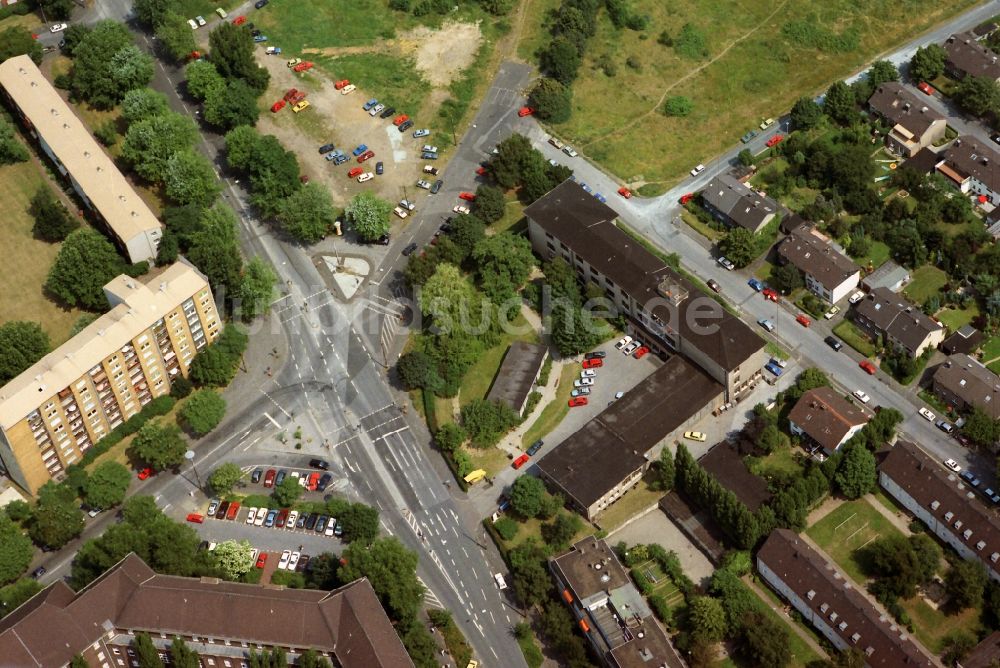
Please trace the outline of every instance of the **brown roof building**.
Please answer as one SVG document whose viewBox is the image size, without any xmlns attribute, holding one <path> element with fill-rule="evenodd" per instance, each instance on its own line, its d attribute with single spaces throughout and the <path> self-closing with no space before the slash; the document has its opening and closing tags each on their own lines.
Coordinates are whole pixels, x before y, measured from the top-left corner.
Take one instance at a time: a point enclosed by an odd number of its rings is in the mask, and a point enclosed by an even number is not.
<svg viewBox="0 0 1000 668">
<path fill-rule="evenodd" d="M 713 446 L 698 460 L 698 464 L 722 485 L 734 493 L 751 511 L 755 512 L 772 497 L 766 481 L 762 477 L 752 474 L 747 467 L 745 458 L 737 443 L 723 441 Z"/>
<path fill-rule="evenodd" d="M 1000 204 L 1000 153 L 992 146 L 970 135 L 964 135 L 957 138 L 945 152 L 936 165 L 936 170 L 957 187 L 962 193 L 986 197 L 992 204 Z"/>
<path fill-rule="evenodd" d="M 895 153 L 908 158 L 937 141 L 944 138 L 947 125 L 945 117 L 925 104 L 899 82 L 887 82 L 878 86 L 868 101 L 869 108 L 884 119 L 891 128 L 886 137 L 886 145 Z"/>
<path fill-rule="evenodd" d="M 957 668 L 993 668 L 1000 663 L 1000 631 L 994 631 L 977 645 L 969 652 L 967 656 L 956 663 Z"/>
<path fill-rule="evenodd" d="M 688 425 L 702 417 L 721 401 L 723 388 L 705 373 L 679 356 L 673 356 L 649 376 L 544 456 L 537 463 L 542 478 L 561 493 L 589 519 L 593 519 L 637 483 L 661 444 L 678 436 Z"/>
<path fill-rule="evenodd" d="M 579 541 L 563 554 L 549 560 L 549 567 L 561 591 L 561 596 L 570 608 L 580 628 L 606 666 L 613 668 L 684 668 L 685 664 L 671 643 L 665 631 L 656 620 L 641 594 L 632 583 L 626 571 L 609 545 L 602 539 L 591 536 Z"/>
<path fill-rule="evenodd" d="M 759 233 L 778 214 L 778 204 L 771 198 L 758 193 L 748 186 L 728 174 L 720 174 L 710 181 L 701 194 L 702 202 L 706 210 L 722 223 L 731 226 L 739 226 L 753 233 Z"/>
<path fill-rule="evenodd" d="M 933 376 L 933 390 L 945 403 L 959 411 L 970 411 L 974 406 L 981 409 L 994 419 L 1000 418 L 1000 377 L 982 364 L 968 355 L 959 353 L 952 355 L 938 367 Z"/>
<path fill-rule="evenodd" d="M 793 230 L 778 246 L 777 251 L 780 258 L 785 262 L 790 263 L 803 273 L 806 285 L 809 290 L 829 303 L 834 304 L 847 296 L 857 288 L 860 277 L 860 268 L 842 252 L 836 249 L 828 238 L 808 223 L 804 223 Z"/>
<path fill-rule="evenodd" d="M 940 349 L 946 354 L 951 355 L 957 353 L 972 354 L 980 347 L 984 339 L 983 332 L 970 324 L 967 324 L 958 329 L 944 340 L 940 345 Z"/>
<path fill-rule="evenodd" d="M 803 435 L 821 447 L 828 456 L 848 441 L 868 423 L 868 416 L 851 402 L 845 399 L 830 387 L 819 387 L 804 393 L 789 414 L 789 426 L 792 434 Z"/>
<path fill-rule="evenodd" d="M 204 658 L 212 656 L 217 665 L 246 666 L 250 650 L 276 646 L 286 650 L 291 661 L 308 648 L 328 657 L 335 666 L 396 668 L 413 665 L 367 580 L 359 580 L 331 592 L 225 582 L 209 578 L 196 579 L 155 574 L 136 554 L 131 554 L 77 594 L 61 581 L 52 584 L 0 621 L 0 662 L 6 668 L 46 668 L 66 665 L 78 652 L 93 666 L 129 666 L 128 648 L 137 633 L 149 633 L 158 648 L 163 649 L 176 637 L 181 637 Z"/>
<path fill-rule="evenodd" d="M 873 339 L 883 337 L 886 343 L 904 351 L 912 357 L 919 357 L 926 349 L 935 347 L 943 341 L 947 332 L 943 325 L 924 314 L 919 307 L 886 288 L 876 288 L 855 305 L 852 312 L 854 321 Z"/>
<path fill-rule="evenodd" d="M 544 346 L 522 341 L 514 341 L 509 347 L 486 398 L 491 401 L 504 403 L 522 417 L 530 395 L 547 357 L 547 350 Z"/>
<path fill-rule="evenodd" d="M 997 54 L 979 42 L 976 35 L 970 31 L 951 35 L 943 45 L 946 54 L 945 70 L 951 77 L 959 80 L 969 76 L 985 76 L 994 80 L 1000 80 L 1000 65 Z"/>
<path fill-rule="evenodd" d="M 842 574 L 796 534 L 786 529 L 775 529 L 757 553 L 757 568 L 764 580 L 793 606 L 811 624 L 838 649 L 856 648 L 863 653 L 865 664 L 873 668 L 898 668 L 937 665 L 923 648 L 889 617 L 880 611 Z"/>
<path fill-rule="evenodd" d="M 931 530 L 936 536 L 956 550 L 963 559 L 980 559 L 992 580 L 1000 581 L 1000 522 L 974 491 L 963 482 L 959 475 L 948 470 L 922 452 L 915 444 L 900 439 L 879 465 L 879 484 L 893 497 Z"/>
</svg>

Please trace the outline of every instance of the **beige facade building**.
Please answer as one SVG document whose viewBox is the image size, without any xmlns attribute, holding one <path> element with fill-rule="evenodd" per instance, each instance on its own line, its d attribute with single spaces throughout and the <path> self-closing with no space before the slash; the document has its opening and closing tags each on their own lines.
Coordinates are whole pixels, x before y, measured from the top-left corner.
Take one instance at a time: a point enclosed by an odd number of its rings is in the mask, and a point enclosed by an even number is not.
<svg viewBox="0 0 1000 668">
<path fill-rule="evenodd" d="M 121 274 L 103 288 L 112 307 L 110 311 L 0 389 L 0 464 L 13 481 L 33 493 L 50 478 L 61 479 L 66 467 L 79 460 L 91 446 L 155 398 L 169 393 L 172 379 L 186 374 L 195 354 L 218 337 L 222 326 L 206 277 L 183 261 L 145 276 L 145 283 Z"/>
</svg>

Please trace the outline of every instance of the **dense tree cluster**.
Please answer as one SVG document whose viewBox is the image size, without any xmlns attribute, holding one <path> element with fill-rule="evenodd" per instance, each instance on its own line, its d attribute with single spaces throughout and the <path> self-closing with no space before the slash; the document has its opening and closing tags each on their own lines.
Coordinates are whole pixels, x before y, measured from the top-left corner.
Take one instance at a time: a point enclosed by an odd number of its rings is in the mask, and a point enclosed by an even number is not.
<svg viewBox="0 0 1000 668">
<path fill-rule="evenodd" d="M 533 202 L 570 176 L 573 172 L 563 165 L 552 165 L 545 158 L 530 142 L 524 135 L 515 134 L 497 144 L 497 153 L 492 158 L 490 164 L 490 173 L 498 185 L 505 189 L 520 188 L 519 196 L 527 203 Z"/>
<path fill-rule="evenodd" d="M 30 157 L 27 149 L 17 137 L 14 126 L 5 119 L 0 118 L 0 165 L 11 164 L 27 161 Z"/>
<path fill-rule="evenodd" d="M 230 324 L 225 326 L 218 340 L 212 345 L 199 352 L 192 361 L 190 372 L 191 379 L 197 384 L 210 387 L 224 387 L 230 383 L 237 370 L 248 342 L 248 336 L 235 325 Z"/>
<path fill-rule="evenodd" d="M 114 247 L 102 234 L 89 227 L 76 230 L 66 237 L 49 272 L 45 286 L 50 293 L 68 305 L 96 311 L 108 310 L 109 305 L 102 287 L 125 270 L 125 264 Z"/>
<path fill-rule="evenodd" d="M 70 89 L 75 96 L 100 109 L 109 109 L 122 100 L 127 91 L 147 86 L 153 75 L 153 60 L 138 49 L 124 24 L 109 19 L 96 23 L 72 50 L 74 59 L 70 77 Z"/>
<path fill-rule="evenodd" d="M 244 125 L 230 130 L 226 135 L 226 160 L 230 167 L 249 176 L 252 202 L 266 216 L 275 216 L 281 209 L 283 200 L 298 191 L 301 187 L 299 166 L 294 153 L 285 149 L 274 135 L 261 135 L 252 128 Z"/>
<path fill-rule="evenodd" d="M 41 327 L 39 323 L 22 321 L 9 321 L 0 325 L 0 386 L 5 384 L 43 357 L 50 349 L 50 341 L 48 335 Z"/>
</svg>

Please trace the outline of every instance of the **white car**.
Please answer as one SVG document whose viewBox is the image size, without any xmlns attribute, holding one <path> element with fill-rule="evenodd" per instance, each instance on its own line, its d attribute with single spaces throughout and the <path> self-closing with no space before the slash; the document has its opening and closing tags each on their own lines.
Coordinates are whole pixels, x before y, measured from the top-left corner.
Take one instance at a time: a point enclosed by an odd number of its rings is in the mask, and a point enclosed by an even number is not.
<svg viewBox="0 0 1000 668">
<path fill-rule="evenodd" d="M 268 513 L 268 508 L 262 508 L 264 507 L 258 509 L 256 518 L 254 521 L 254 526 L 263 526 L 265 520 Z"/>
<path fill-rule="evenodd" d="M 193 29 L 191 30 L 197 30 L 198 28 L 198 24 L 192 19 L 188 19 L 187 21 L 188 25 Z"/>
<path fill-rule="evenodd" d="M 438 147 L 430 145 L 423 145 L 422 150 L 423 152 L 432 153 L 438 153 Z"/>
<path fill-rule="evenodd" d="M 944 461 L 945 466 L 957 473 L 962 470 L 955 460 L 951 459 L 948 459 Z"/>
<path fill-rule="evenodd" d="M 374 178 L 374 174 L 371 172 L 365 172 L 357 177 L 357 181 L 360 183 L 366 182 Z"/>
<path fill-rule="evenodd" d="M 291 553 L 287 566 L 287 570 L 294 571 L 297 564 L 300 558 L 300 552 L 295 551 Z"/>
<path fill-rule="evenodd" d="M 615 347 L 619 350 L 621 350 L 630 343 L 632 342 L 632 336 L 625 336 L 620 340 L 616 343 Z"/>
<path fill-rule="evenodd" d="M 352 84 L 350 84 L 341 89 L 341 94 L 343 95 L 347 95 L 352 93 L 356 90 L 356 86 Z"/>
<path fill-rule="evenodd" d="M 415 208 L 415 204 L 406 199 L 404 199 L 399 202 L 399 206 L 403 207 L 409 211 L 413 211 Z"/>
<path fill-rule="evenodd" d="M 593 378 L 597 376 L 596 372 L 592 369 L 586 369 L 581 371 L 581 378 Z"/>
<path fill-rule="evenodd" d="M 494 574 L 494 579 L 497 585 L 499 590 L 503 590 L 507 588 L 507 583 L 506 585 L 505 579 L 501 573 Z"/>
<path fill-rule="evenodd" d="M 634 341 L 626 345 L 622 350 L 622 352 L 627 355 L 630 355 L 642 345 L 639 341 Z"/>
<path fill-rule="evenodd" d="M 53 25 L 50 29 L 50 33 L 57 33 L 66 30 L 68 26 L 65 22 Z"/>
<path fill-rule="evenodd" d="M 256 517 L 258 508 L 252 506 L 249 510 L 246 522 L 246 524 L 254 524 Z"/>
<path fill-rule="evenodd" d="M 470 210 L 467 206 L 458 205 L 453 208 L 453 212 L 461 214 L 469 214 Z"/>
<path fill-rule="evenodd" d="M 199 26 L 204 26 L 206 25 L 206 21 L 201 15 L 194 17 L 197 22 Z"/>
<path fill-rule="evenodd" d="M 401 219 L 405 219 L 409 215 L 407 211 L 398 206 L 393 209 L 394 214 L 398 216 Z"/>
<path fill-rule="evenodd" d="M 869 403 L 871 397 L 861 390 L 857 390 L 853 392 L 853 396 L 855 397 L 864 404 Z"/>
<path fill-rule="evenodd" d="M 371 117 L 375 117 L 385 109 L 385 105 L 380 103 L 375 106 L 369 110 L 369 114 Z"/>
<path fill-rule="evenodd" d="M 691 170 L 690 171 L 691 176 L 696 176 L 705 170 L 705 166 L 702 164 L 698 164 L 696 167 Z"/>
<path fill-rule="evenodd" d="M 290 529 L 294 529 L 299 516 L 299 512 L 295 510 L 291 510 L 286 520 L 286 528 Z"/>
<path fill-rule="evenodd" d="M 932 423 L 935 419 L 936 415 L 924 407 L 921 407 L 918 411 L 919 414 L 926 419 Z"/>
<path fill-rule="evenodd" d="M 576 388 L 587 386 L 591 386 L 595 384 L 595 378 L 582 378 L 574 381 L 574 387 L 578 387 Z"/>
<path fill-rule="evenodd" d="M 328 537 L 333 537 L 335 533 L 335 529 L 336 523 L 335 518 L 331 518 L 327 525 L 327 526 L 323 534 Z"/>
<path fill-rule="evenodd" d="M 416 183 L 416 187 L 428 190 L 430 189 L 431 185 L 428 181 L 422 180 L 418 180 Z"/>
<path fill-rule="evenodd" d="M 291 555 L 291 551 L 285 550 L 281 554 L 277 568 L 280 569 L 287 569 Z"/>
<path fill-rule="evenodd" d="M 614 398 L 617 400 L 623 398 L 625 394 L 624 391 L 617 391 Z"/>
<path fill-rule="evenodd" d="M 853 305 L 861 301 L 864 297 L 864 292 L 859 290 L 852 294 L 849 298 L 849 303 Z"/>
<path fill-rule="evenodd" d="M 570 146 L 568 145 L 562 148 L 563 153 L 571 157 L 575 157 L 579 154 Z"/>
<path fill-rule="evenodd" d="M 429 129 L 419 129 L 413 132 L 413 138 L 420 138 L 428 136 L 432 133 Z"/>
<path fill-rule="evenodd" d="M 729 271 L 733 271 L 735 269 L 735 265 L 729 259 L 724 256 L 720 256 L 716 262 Z"/>
<path fill-rule="evenodd" d="M 825 313 L 823 317 L 828 320 L 833 318 L 839 313 L 841 309 L 837 306 L 833 306 Z"/>
</svg>

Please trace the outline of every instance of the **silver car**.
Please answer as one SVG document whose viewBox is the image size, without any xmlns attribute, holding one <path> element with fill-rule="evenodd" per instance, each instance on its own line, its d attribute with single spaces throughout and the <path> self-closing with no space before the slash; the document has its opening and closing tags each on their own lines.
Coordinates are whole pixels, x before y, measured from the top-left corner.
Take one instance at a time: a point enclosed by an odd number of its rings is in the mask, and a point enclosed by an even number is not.
<svg viewBox="0 0 1000 668">
<path fill-rule="evenodd" d="M 413 138 L 420 138 L 425 137 L 430 135 L 430 129 L 419 129 L 413 132 Z"/>
<path fill-rule="evenodd" d="M 428 190 L 430 189 L 431 185 L 428 181 L 423 180 L 419 180 L 416 182 L 416 186 L 423 189 Z"/>
<path fill-rule="evenodd" d="M 368 114 L 372 117 L 377 116 L 380 112 L 384 110 L 385 106 L 383 104 L 379 103 L 369 110 Z"/>
</svg>

